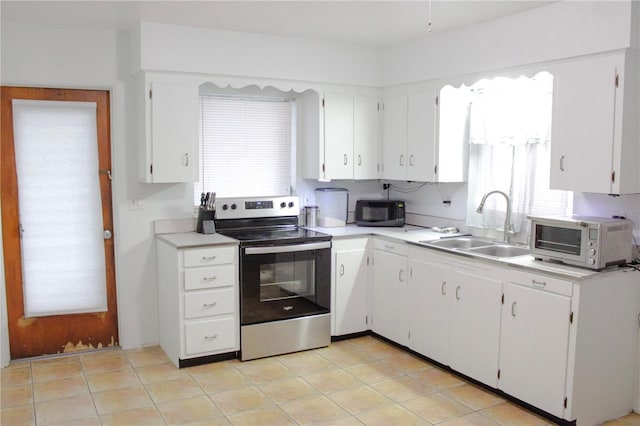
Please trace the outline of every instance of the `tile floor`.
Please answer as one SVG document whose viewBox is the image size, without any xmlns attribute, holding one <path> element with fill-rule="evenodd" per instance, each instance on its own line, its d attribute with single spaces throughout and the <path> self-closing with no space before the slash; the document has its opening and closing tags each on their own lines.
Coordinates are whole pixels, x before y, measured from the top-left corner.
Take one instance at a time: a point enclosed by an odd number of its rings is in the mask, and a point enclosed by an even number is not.
<svg viewBox="0 0 640 426">
<path fill-rule="evenodd" d="M 160 348 L 125 351 L 111 350 L 14 363 L 1 371 L 0 425 L 148 425 L 182 424 L 213 425 L 306 425 L 313 424 L 336 425 L 547 425 L 548 421 L 401 350 L 373 337 L 368 336 L 334 343 L 328 348 L 246 362 L 233 360 L 176 370 Z M 610 423 L 617 426 L 640 425 L 640 415 L 632 414 Z"/>
</svg>

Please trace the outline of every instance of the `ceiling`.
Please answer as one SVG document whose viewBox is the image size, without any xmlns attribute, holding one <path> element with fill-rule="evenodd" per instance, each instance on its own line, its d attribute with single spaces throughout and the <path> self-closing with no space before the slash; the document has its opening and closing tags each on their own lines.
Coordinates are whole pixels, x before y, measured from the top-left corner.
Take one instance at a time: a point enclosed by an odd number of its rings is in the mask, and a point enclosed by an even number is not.
<svg viewBox="0 0 640 426">
<path fill-rule="evenodd" d="M 430 34 L 434 34 L 520 12 L 524 10 L 545 5 L 553 1 L 500 0 L 496 1 L 473 0 L 469 1 L 431 0 L 432 33 L 427 32 L 429 1 L 241 1 L 23 1 L 1 0 L 0 5 L 0 15 L 3 20 L 11 20 L 103 28 L 128 29 L 140 20 L 144 21 L 294 37 L 362 45 L 372 47 L 385 47 Z"/>
</svg>

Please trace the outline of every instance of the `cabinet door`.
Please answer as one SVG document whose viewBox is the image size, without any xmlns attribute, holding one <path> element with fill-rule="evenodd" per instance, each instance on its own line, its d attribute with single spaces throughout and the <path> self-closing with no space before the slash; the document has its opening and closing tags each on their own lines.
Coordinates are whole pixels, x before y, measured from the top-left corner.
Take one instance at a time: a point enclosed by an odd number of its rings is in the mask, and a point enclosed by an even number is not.
<svg viewBox="0 0 640 426">
<path fill-rule="evenodd" d="M 354 179 L 377 179 L 379 175 L 379 98 L 370 96 L 356 96 L 354 100 L 354 168 L 353 175 Z"/>
<path fill-rule="evenodd" d="M 407 96 L 393 96 L 385 98 L 384 103 L 384 112 L 383 117 L 384 121 L 383 140 L 383 176 L 385 179 L 400 180 L 407 180 L 407 113 L 408 107 Z"/>
<path fill-rule="evenodd" d="M 358 249 L 356 250 L 340 251 L 336 252 L 335 263 L 335 320 L 335 335 L 342 335 L 360 332 L 367 330 L 367 294 L 368 270 L 368 258 L 366 249 Z"/>
<path fill-rule="evenodd" d="M 512 282 L 505 285 L 505 300 L 502 315 L 499 388 L 505 392 L 559 417 L 563 417 L 566 380 L 571 303 L 571 298 L 523 286 Z"/>
<path fill-rule="evenodd" d="M 381 250 L 375 250 L 373 302 L 372 307 L 373 322 L 372 329 L 376 333 L 402 345 L 406 345 L 408 336 L 406 304 L 406 271 L 407 257 L 386 252 Z"/>
<path fill-rule="evenodd" d="M 435 92 L 421 92 L 412 94 L 408 98 L 408 149 L 407 176 L 408 180 L 417 181 L 424 181 L 435 182 L 435 170 Z"/>
<path fill-rule="evenodd" d="M 601 193 L 612 193 L 612 167 L 614 135 L 615 96 L 616 56 L 608 56 L 562 64 L 554 75 L 554 91 L 552 133 L 551 138 L 551 166 L 550 185 L 552 189 L 557 189 Z"/>
<path fill-rule="evenodd" d="M 449 342 L 449 364 L 452 368 L 481 382 L 493 387 L 497 386 L 498 359 L 499 351 L 501 308 L 502 282 L 494 279 L 483 277 L 483 271 L 466 272 L 454 270 L 448 283 L 451 283 L 450 289 L 453 293 Z"/>
<path fill-rule="evenodd" d="M 151 153 L 150 174 L 152 182 L 194 182 L 198 180 L 198 133 L 199 114 L 198 87 L 194 84 L 172 83 L 154 81 L 151 85 L 150 110 L 150 122 Z"/>
<path fill-rule="evenodd" d="M 448 364 L 448 350 L 449 330 L 451 285 L 448 281 L 449 268 L 443 267 L 434 263 L 410 258 L 409 263 L 410 274 L 407 292 L 407 305 L 409 332 L 409 347 L 419 353 L 444 364 Z"/>
<path fill-rule="evenodd" d="M 325 94 L 324 99 L 324 126 L 325 148 L 325 175 L 326 179 L 353 179 L 353 148 L 354 126 L 354 111 L 353 96 L 341 94 Z"/>
</svg>

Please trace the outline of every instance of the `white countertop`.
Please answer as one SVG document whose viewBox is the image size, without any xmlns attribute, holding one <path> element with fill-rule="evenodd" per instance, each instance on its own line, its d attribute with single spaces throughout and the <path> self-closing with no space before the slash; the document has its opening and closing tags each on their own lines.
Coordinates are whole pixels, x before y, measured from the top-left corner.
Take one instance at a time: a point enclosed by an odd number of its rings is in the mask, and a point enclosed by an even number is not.
<svg viewBox="0 0 640 426">
<path fill-rule="evenodd" d="M 157 237 L 162 240 L 177 248 L 188 248 L 215 245 L 237 245 L 239 244 L 238 240 L 228 237 L 222 235 L 217 233 L 213 234 L 202 234 L 195 232 L 185 232 L 183 233 L 176 233 L 158 234 Z"/>
</svg>

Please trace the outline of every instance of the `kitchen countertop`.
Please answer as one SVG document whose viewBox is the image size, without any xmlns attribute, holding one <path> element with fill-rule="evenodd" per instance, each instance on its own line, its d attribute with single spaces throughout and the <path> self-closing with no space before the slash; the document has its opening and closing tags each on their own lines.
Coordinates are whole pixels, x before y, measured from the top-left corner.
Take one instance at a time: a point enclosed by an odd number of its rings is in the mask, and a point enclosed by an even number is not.
<svg viewBox="0 0 640 426">
<path fill-rule="evenodd" d="M 227 237 L 217 233 L 213 234 L 202 234 L 195 232 L 185 232 L 183 233 L 176 233 L 158 234 L 157 237 L 162 240 L 177 248 L 191 248 L 203 246 L 218 245 L 218 246 L 225 245 L 239 245 L 238 241 L 232 238 Z"/>
</svg>

